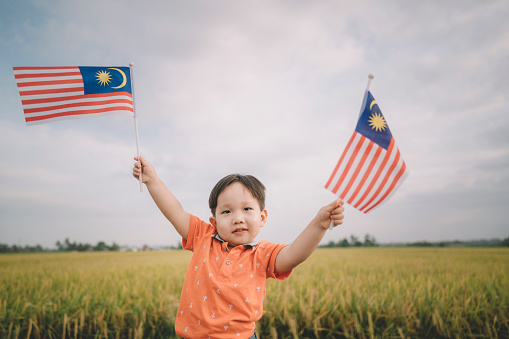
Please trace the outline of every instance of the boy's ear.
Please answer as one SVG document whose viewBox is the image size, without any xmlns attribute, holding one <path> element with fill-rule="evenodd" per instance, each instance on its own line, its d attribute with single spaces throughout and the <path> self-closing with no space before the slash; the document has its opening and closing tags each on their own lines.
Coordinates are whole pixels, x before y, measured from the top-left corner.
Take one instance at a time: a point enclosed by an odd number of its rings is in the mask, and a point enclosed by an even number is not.
<svg viewBox="0 0 509 339">
<path fill-rule="evenodd" d="M 260 227 L 263 227 L 267 219 L 268 213 L 266 209 L 261 212 L 261 223 Z"/>
<path fill-rule="evenodd" d="M 215 227 L 217 227 L 216 220 L 214 217 L 210 217 L 209 220 L 210 224 L 214 226 Z"/>
</svg>

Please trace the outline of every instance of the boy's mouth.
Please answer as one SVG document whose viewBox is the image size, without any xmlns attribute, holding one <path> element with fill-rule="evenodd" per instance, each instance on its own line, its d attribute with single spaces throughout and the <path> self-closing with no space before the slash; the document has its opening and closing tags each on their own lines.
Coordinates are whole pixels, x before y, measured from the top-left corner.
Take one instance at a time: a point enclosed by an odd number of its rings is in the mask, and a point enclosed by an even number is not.
<svg viewBox="0 0 509 339">
<path fill-rule="evenodd" d="M 239 235 L 245 233 L 243 232 L 247 232 L 247 228 L 238 228 L 233 231 L 234 234 L 238 234 Z"/>
</svg>

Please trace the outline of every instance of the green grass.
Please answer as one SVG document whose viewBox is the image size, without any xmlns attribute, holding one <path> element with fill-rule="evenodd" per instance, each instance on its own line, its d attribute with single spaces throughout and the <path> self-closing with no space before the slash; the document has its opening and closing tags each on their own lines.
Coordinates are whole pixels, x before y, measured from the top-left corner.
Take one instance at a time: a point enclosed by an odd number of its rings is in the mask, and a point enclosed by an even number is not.
<svg viewBox="0 0 509 339">
<path fill-rule="evenodd" d="M 257 331 L 261 338 L 408 338 L 509 338 L 509 248 L 351 248 L 347 249 L 319 249 L 304 263 L 296 268 L 288 280 L 284 282 L 268 281 L 263 318 L 257 324 Z M 0 255 L 0 338 L 162 338 L 175 337 L 174 320 L 179 301 L 180 292 L 191 253 L 184 251 L 160 252 L 49 253 L 41 254 Z"/>
</svg>

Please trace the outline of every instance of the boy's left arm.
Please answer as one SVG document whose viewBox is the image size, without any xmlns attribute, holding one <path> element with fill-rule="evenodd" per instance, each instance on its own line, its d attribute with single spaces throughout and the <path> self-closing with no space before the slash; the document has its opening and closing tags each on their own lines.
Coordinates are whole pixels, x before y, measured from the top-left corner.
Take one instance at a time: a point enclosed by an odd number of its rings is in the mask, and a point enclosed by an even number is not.
<svg viewBox="0 0 509 339">
<path fill-rule="evenodd" d="M 343 200 L 335 200 L 335 201 L 321 208 L 314 219 L 309 224 L 300 234 L 291 245 L 284 247 L 278 254 L 275 263 L 275 268 L 276 272 L 288 272 L 308 258 L 316 248 L 322 239 L 329 227 L 332 220 L 335 227 L 343 223 L 344 214 Z"/>
</svg>

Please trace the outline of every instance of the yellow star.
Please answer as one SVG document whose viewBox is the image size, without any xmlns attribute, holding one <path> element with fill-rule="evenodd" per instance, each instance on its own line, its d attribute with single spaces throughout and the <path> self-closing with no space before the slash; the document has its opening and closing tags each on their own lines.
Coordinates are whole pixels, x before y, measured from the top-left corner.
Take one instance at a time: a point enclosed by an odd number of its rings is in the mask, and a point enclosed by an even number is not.
<svg viewBox="0 0 509 339">
<path fill-rule="evenodd" d="M 370 126 L 378 132 L 383 131 L 386 129 L 387 125 L 383 116 L 382 115 L 375 112 L 375 113 L 372 114 L 369 120 Z"/>
<path fill-rule="evenodd" d="M 96 77 L 98 82 L 101 86 L 105 86 L 110 84 L 111 82 L 111 76 L 109 72 L 101 70 L 96 73 Z"/>
</svg>

